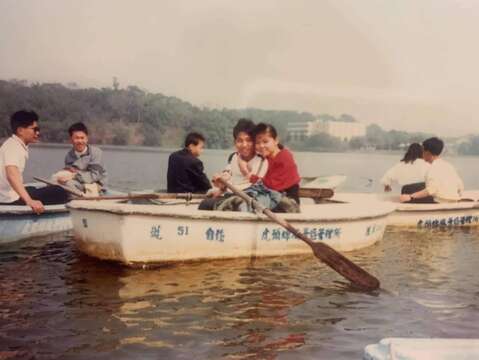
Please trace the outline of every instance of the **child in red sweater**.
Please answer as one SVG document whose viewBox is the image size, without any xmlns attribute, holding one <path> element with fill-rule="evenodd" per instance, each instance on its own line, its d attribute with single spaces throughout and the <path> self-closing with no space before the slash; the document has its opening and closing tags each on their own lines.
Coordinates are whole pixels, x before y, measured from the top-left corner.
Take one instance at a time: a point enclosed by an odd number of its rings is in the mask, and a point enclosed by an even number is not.
<svg viewBox="0 0 479 360">
<path fill-rule="evenodd" d="M 263 178 L 262 182 L 266 188 L 280 192 L 293 199 L 299 204 L 299 188 L 300 178 L 295 161 L 291 152 L 279 143 L 277 132 L 275 128 L 269 124 L 259 123 L 254 130 L 256 149 L 259 154 L 268 160 L 268 168 L 267 172 Z M 260 178 L 249 179 L 254 183 Z"/>
</svg>

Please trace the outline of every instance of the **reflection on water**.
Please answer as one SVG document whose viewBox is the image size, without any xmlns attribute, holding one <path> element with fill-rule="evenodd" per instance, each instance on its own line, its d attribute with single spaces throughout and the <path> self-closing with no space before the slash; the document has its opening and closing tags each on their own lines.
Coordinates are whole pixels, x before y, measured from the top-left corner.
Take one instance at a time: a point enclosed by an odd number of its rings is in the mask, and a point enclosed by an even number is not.
<svg viewBox="0 0 479 360">
<path fill-rule="evenodd" d="M 349 255 L 353 260 L 378 276 L 382 282 L 382 290 L 368 294 L 350 288 L 334 273 L 311 256 L 259 259 L 252 261 L 245 259 L 191 264 L 152 270 L 130 269 L 89 258 L 77 252 L 66 235 L 38 238 L 0 248 L 0 350 L 18 358 L 61 359 L 101 358 L 105 359 L 212 358 L 244 359 L 257 358 L 293 358 L 358 359 L 364 346 L 386 336 L 475 337 L 479 331 L 477 259 L 479 255 L 478 230 L 457 230 L 451 231 L 418 232 L 414 231 L 387 232 L 383 242 Z"/>
</svg>

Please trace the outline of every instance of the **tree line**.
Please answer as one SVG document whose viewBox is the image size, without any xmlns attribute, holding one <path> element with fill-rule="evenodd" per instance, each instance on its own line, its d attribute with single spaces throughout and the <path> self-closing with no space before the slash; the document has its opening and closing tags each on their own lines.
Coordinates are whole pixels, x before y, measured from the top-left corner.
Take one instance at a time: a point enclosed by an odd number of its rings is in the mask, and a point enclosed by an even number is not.
<svg viewBox="0 0 479 360">
<path fill-rule="evenodd" d="M 459 154 L 466 155 L 479 155 L 479 137 L 478 135 L 474 135 L 469 137 L 466 141 L 460 143 L 457 147 L 457 151 Z"/>
<path fill-rule="evenodd" d="M 38 112 L 41 118 L 42 140 L 46 142 L 68 142 L 67 128 L 74 122 L 83 121 L 90 129 L 90 141 L 98 144 L 159 146 L 164 147 L 180 147 L 187 132 L 198 131 L 204 134 L 209 148 L 229 148 L 232 144 L 232 129 L 238 118 L 247 117 L 256 122 L 267 122 L 273 124 L 277 129 L 283 142 L 295 150 L 334 151 L 354 150 L 371 147 L 377 149 L 393 150 L 401 148 L 402 144 L 424 140 L 426 134 L 384 130 L 377 125 L 370 125 L 367 129 L 366 136 L 345 141 L 325 134 L 318 134 L 299 142 L 288 139 L 287 132 L 287 123 L 312 121 L 318 118 L 323 120 L 352 122 L 356 121 L 353 116 L 346 114 L 337 117 L 327 114 L 314 115 L 308 112 L 265 110 L 255 108 L 237 109 L 217 109 L 197 106 L 175 97 L 149 92 L 136 86 L 121 87 L 115 78 L 112 87 L 99 88 L 79 88 L 74 82 L 66 85 L 55 83 L 29 83 L 25 80 L 0 81 L 0 139 L 10 135 L 9 122 L 9 115 L 20 108 L 32 109 Z"/>
</svg>

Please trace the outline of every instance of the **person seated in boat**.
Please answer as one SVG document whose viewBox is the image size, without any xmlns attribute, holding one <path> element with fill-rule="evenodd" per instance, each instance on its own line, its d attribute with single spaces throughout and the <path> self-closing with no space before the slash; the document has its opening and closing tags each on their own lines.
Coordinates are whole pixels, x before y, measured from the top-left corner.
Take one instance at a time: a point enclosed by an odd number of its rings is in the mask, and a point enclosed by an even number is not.
<svg viewBox="0 0 479 360">
<path fill-rule="evenodd" d="M 44 212 L 44 205 L 65 204 L 68 200 L 68 194 L 60 186 L 47 186 L 39 188 L 24 185 L 23 180 L 23 173 L 29 154 L 29 150 L 28 145 L 39 141 L 40 130 L 38 124 L 39 118 L 37 114 L 33 111 L 20 110 L 11 115 L 10 120 L 12 136 L 7 139 L 0 148 L 0 203 L 4 205 L 27 205 L 37 214 Z"/>
<path fill-rule="evenodd" d="M 254 133 L 255 125 L 253 121 L 249 119 L 239 119 L 233 130 L 234 143 L 236 151 L 229 155 L 227 165 L 222 172 L 213 176 L 212 181 L 215 186 L 208 192 L 209 197 L 201 202 L 199 206 L 199 210 L 213 210 L 218 208 L 224 199 L 222 195 L 226 193 L 231 196 L 231 194 L 222 183 L 217 181 L 221 177 L 243 190 L 252 185 L 250 180 L 253 176 L 262 177 L 266 174 L 268 166 L 268 161 L 256 153 L 254 139 Z"/>
<path fill-rule="evenodd" d="M 280 143 L 276 129 L 271 124 L 259 123 L 254 130 L 254 134 L 256 151 L 268 161 L 268 168 L 263 178 L 256 175 L 250 175 L 250 181 L 253 185 L 244 190 L 247 194 L 255 199 L 265 207 L 277 212 L 299 212 L 299 188 L 300 178 L 294 158 L 291 152 Z M 223 207 L 229 207 L 224 210 L 254 211 L 239 196 L 234 196 L 222 203 Z"/>
<path fill-rule="evenodd" d="M 88 143 L 88 129 L 84 123 L 79 122 L 70 126 L 68 130 L 72 147 L 65 156 L 65 168 L 51 177 L 59 183 L 79 190 L 87 195 L 93 196 L 97 196 L 104 191 L 104 187 L 106 183 L 106 171 L 103 164 L 101 149 Z"/>
<path fill-rule="evenodd" d="M 401 194 L 410 194 L 425 189 L 426 185 L 425 183 L 426 175 L 431 165 L 423 159 L 423 148 L 421 144 L 412 142 L 402 160 L 387 171 L 381 180 L 381 184 L 383 185 L 386 192 L 390 192 L 392 189 L 391 187 L 393 183 L 398 183 L 401 187 Z M 414 199 L 413 202 L 431 202 L 432 198 L 429 197 L 418 199 Z"/>
<path fill-rule="evenodd" d="M 426 161 L 431 164 L 426 176 L 426 187 L 425 189 L 408 194 L 401 195 L 400 202 L 410 202 L 419 199 L 430 198 L 432 202 L 456 202 L 460 200 L 464 189 L 463 182 L 454 167 L 448 162 L 442 159 L 440 156 L 444 147 L 443 141 L 437 137 L 433 137 L 423 141 L 423 147 L 424 151 L 423 156 Z"/>
<path fill-rule="evenodd" d="M 172 153 L 169 157 L 167 175 L 167 191 L 170 193 L 206 193 L 212 187 L 210 182 L 204 171 L 204 167 L 202 162 L 199 158 L 204 149 L 205 139 L 200 133 L 192 132 L 186 136 L 183 149 Z"/>
</svg>

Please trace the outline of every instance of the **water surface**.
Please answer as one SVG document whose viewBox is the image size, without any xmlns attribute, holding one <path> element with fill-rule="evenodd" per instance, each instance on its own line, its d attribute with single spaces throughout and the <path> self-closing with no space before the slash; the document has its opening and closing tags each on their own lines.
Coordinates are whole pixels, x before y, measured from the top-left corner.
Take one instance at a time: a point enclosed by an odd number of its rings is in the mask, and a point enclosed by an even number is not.
<svg viewBox="0 0 479 360">
<path fill-rule="evenodd" d="M 383 241 L 371 247 L 347 254 L 350 258 L 380 278 L 383 289 L 372 293 L 363 293 L 351 288 L 335 273 L 312 256 L 303 256 L 261 259 L 243 259 L 192 264 L 152 270 L 131 269 L 87 257 L 76 251 L 69 233 L 40 237 L 0 247 L 0 357 L 47 359 L 207 359 L 311 359 L 359 359 L 365 346 L 386 337 L 451 337 L 474 338 L 479 334 L 479 278 L 476 273 L 479 254 L 479 231 L 474 229 L 431 231 L 387 231 Z M 350 177 L 342 189 L 358 191 L 372 191 L 379 188 L 378 178 L 398 157 L 393 155 L 361 154 L 304 154 L 297 154 L 301 172 L 306 175 L 343 173 Z M 132 153 L 108 150 L 105 155 L 112 185 L 121 189 L 160 188 L 165 186 L 165 169 L 167 154 L 151 152 Z M 64 150 L 35 148 L 32 152 L 27 175 L 47 176 L 61 165 Z M 468 187 L 477 187 L 476 158 L 453 158 Z M 209 174 L 222 168 L 226 152 L 209 151 L 203 159 Z"/>
</svg>

